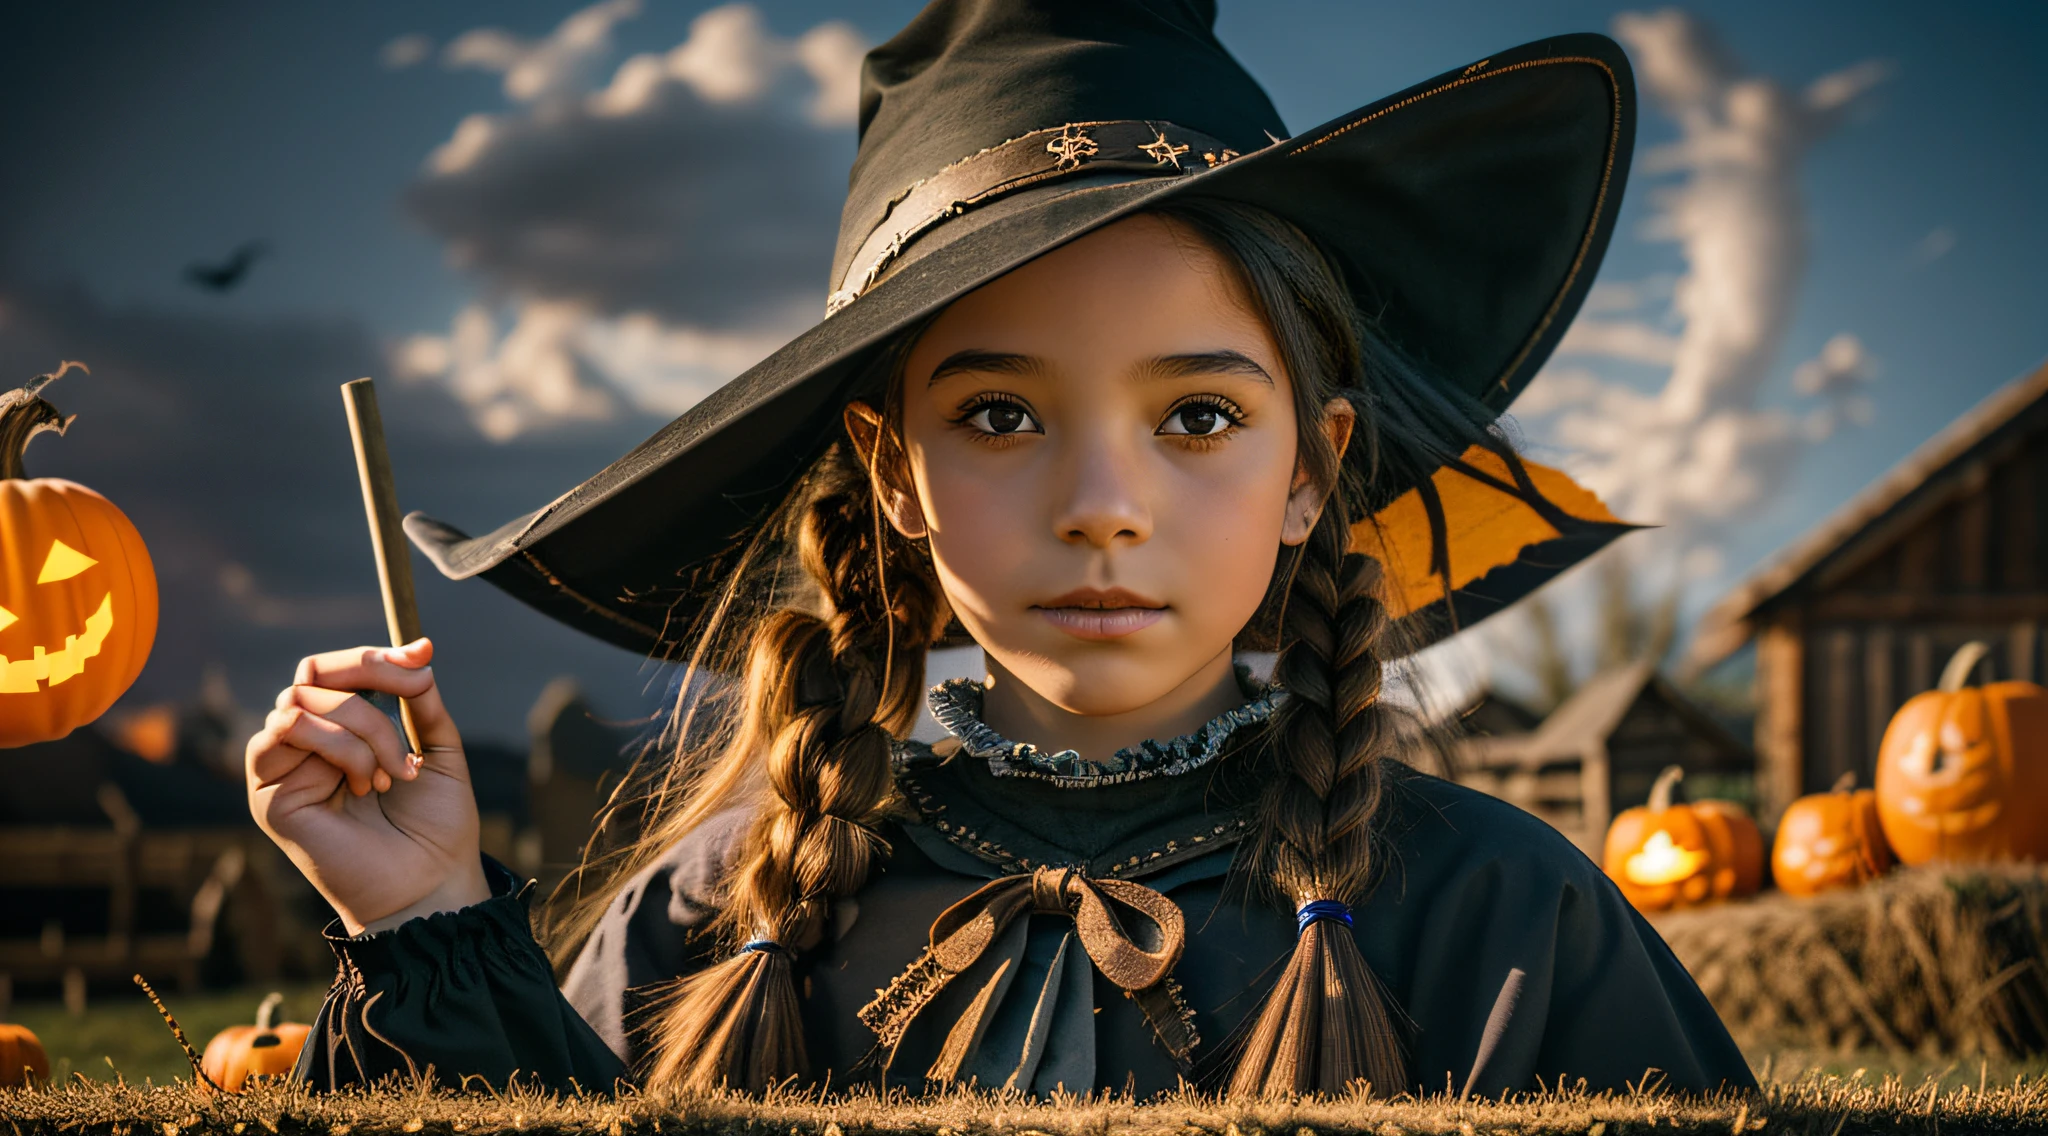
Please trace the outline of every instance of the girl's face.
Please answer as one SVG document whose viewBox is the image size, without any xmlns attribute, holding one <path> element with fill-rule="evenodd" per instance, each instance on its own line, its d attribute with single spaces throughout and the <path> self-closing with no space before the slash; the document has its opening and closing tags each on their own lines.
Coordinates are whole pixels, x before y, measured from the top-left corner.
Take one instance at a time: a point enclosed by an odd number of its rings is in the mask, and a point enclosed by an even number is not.
<svg viewBox="0 0 2048 1136">
<path fill-rule="evenodd" d="M 893 523 L 908 536 L 927 535 L 939 580 L 954 612 L 997 667 L 1070 714 L 1116 715 L 1146 707 L 1222 662 L 1266 593 L 1279 546 L 1305 540 L 1321 498 L 1296 467 L 1298 422 L 1291 379 L 1267 328 L 1223 259 L 1191 234 L 1157 217 L 1139 215 L 1103 228 L 1025 265 L 951 304 L 916 342 L 904 375 L 902 430 L 912 493 L 885 493 Z M 1340 450 L 1351 423 L 1349 403 L 1336 399 L 1328 428 Z"/>
</svg>

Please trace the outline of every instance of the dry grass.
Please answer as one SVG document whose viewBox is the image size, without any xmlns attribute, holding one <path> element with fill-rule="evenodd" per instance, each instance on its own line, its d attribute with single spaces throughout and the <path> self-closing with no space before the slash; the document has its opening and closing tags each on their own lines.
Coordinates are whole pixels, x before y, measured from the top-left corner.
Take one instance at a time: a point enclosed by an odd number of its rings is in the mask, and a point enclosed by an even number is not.
<svg viewBox="0 0 2048 1136">
<path fill-rule="evenodd" d="M 580 1098 L 524 1092 L 467 1095 L 419 1088 L 316 1096 L 293 1086 L 268 1086 L 242 1097 L 198 1097 L 184 1084 L 148 1088 L 79 1080 L 60 1088 L 0 1094 L 0 1128 L 27 1136 L 67 1133 L 119 1136 L 373 1136 L 384 1133 L 489 1136 L 499 1133 L 677 1136 L 856 1136 L 899 1133 L 920 1136 L 1318 1136 L 1339 1133 L 1401 1134 L 1566 1133 L 1608 1136 L 1655 1131 L 1845 1136 L 1866 1132 L 2039 1133 L 2048 1123 L 2048 1079 L 1944 1089 L 1937 1083 L 1808 1076 L 1791 1083 L 1770 1083 L 1757 1094 L 1688 1098 L 1648 1092 L 1588 1094 L 1569 1090 L 1494 1101 L 1340 1098 L 1269 1104 L 1238 1103 L 1188 1096 L 1141 1104 L 1122 1098 L 1069 1098 L 1047 1102 L 962 1093 L 927 1098 L 854 1096 L 826 1100 L 807 1095 Z"/>
<path fill-rule="evenodd" d="M 1950 871 L 1904 870 L 1865 888 L 1800 900 L 1781 895 L 1658 917 L 1656 926 L 1705 991 L 1737 1040 L 1750 1050 L 1795 1045 L 1821 1049 L 1874 1048 L 1901 1055 L 2015 1058 L 2048 1050 L 2048 866 L 2026 865 Z"/>
</svg>

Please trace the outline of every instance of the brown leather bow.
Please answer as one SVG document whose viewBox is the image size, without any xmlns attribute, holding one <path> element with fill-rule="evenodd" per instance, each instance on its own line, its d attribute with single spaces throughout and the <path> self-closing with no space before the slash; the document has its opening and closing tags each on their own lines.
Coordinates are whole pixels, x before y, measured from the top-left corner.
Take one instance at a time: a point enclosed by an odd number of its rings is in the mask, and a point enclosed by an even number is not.
<svg viewBox="0 0 2048 1136">
<path fill-rule="evenodd" d="M 944 910 L 932 925 L 930 946 L 912 966 L 891 982 L 858 1016 L 878 1035 L 877 1047 L 861 1064 L 886 1066 L 914 1017 L 956 977 L 977 963 L 1018 916 L 1033 913 L 1069 915 L 1074 920 L 1077 939 L 1098 970 L 1137 1002 L 1165 1048 L 1184 1070 L 1198 1041 L 1191 1016 L 1169 974 L 1185 948 L 1185 918 L 1177 905 L 1162 893 L 1130 880 L 1089 878 L 1078 868 L 1042 867 L 1033 872 L 996 879 Z M 975 1027 L 964 1021 L 954 1032 Z M 1145 943 L 1131 937 L 1134 928 Z"/>
</svg>

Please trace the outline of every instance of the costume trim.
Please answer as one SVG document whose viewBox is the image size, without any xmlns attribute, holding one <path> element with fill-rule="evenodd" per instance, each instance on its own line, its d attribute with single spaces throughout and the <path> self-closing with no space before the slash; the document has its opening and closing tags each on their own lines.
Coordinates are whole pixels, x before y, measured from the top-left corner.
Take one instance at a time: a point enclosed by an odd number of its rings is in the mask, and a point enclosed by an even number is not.
<svg viewBox="0 0 2048 1136">
<path fill-rule="evenodd" d="M 1038 779 L 1066 788 L 1087 788 L 1153 777 L 1183 774 L 1207 764 L 1220 755 L 1232 735 L 1242 728 L 1270 718 L 1286 695 L 1270 686 L 1250 701 L 1215 717 L 1194 732 L 1161 742 L 1149 739 L 1119 750 L 1102 762 L 1087 761 L 1071 748 L 1048 754 L 1031 743 L 1010 741 L 980 720 L 985 687 L 970 677 L 942 682 L 929 691 L 928 701 L 933 717 L 961 742 L 962 751 L 988 762 L 992 775 Z"/>
</svg>

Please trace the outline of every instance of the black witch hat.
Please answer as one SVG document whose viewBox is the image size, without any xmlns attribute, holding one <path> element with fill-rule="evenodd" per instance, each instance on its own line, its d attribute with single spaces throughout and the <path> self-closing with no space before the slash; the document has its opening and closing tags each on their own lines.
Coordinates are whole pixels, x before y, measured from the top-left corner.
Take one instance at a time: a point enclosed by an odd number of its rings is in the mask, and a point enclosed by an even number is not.
<svg viewBox="0 0 2048 1136">
<path fill-rule="evenodd" d="M 1433 380 L 1502 412 L 1552 351 L 1588 291 L 1618 210 L 1636 124 L 1633 76 L 1618 45 L 1597 33 L 1560 36 L 1498 53 L 1290 137 L 1262 89 L 1215 38 L 1213 0 L 935 0 L 900 35 L 868 53 L 862 73 L 859 150 L 840 227 L 825 318 L 594 476 L 542 508 L 477 538 L 416 512 L 405 519 L 407 534 L 448 578 L 481 576 L 556 619 L 633 651 L 671 656 L 702 601 L 688 574 L 735 546 L 837 432 L 840 409 L 873 353 L 904 329 L 1006 271 L 1114 220 L 1172 199 L 1217 198 L 1257 205 L 1301 227 L 1334 256 L 1362 311 Z M 1396 609 L 1465 624 L 1517 597 L 1626 530 L 1587 494 L 1544 493 L 1529 476 L 1468 460 L 1411 489 L 1422 498 L 1372 534 L 1409 600 Z M 1474 519 L 1444 515 L 1455 502 L 1518 513 L 1519 526 L 1484 525 L 1483 561 L 1457 562 L 1457 533 L 1474 531 Z"/>
</svg>

